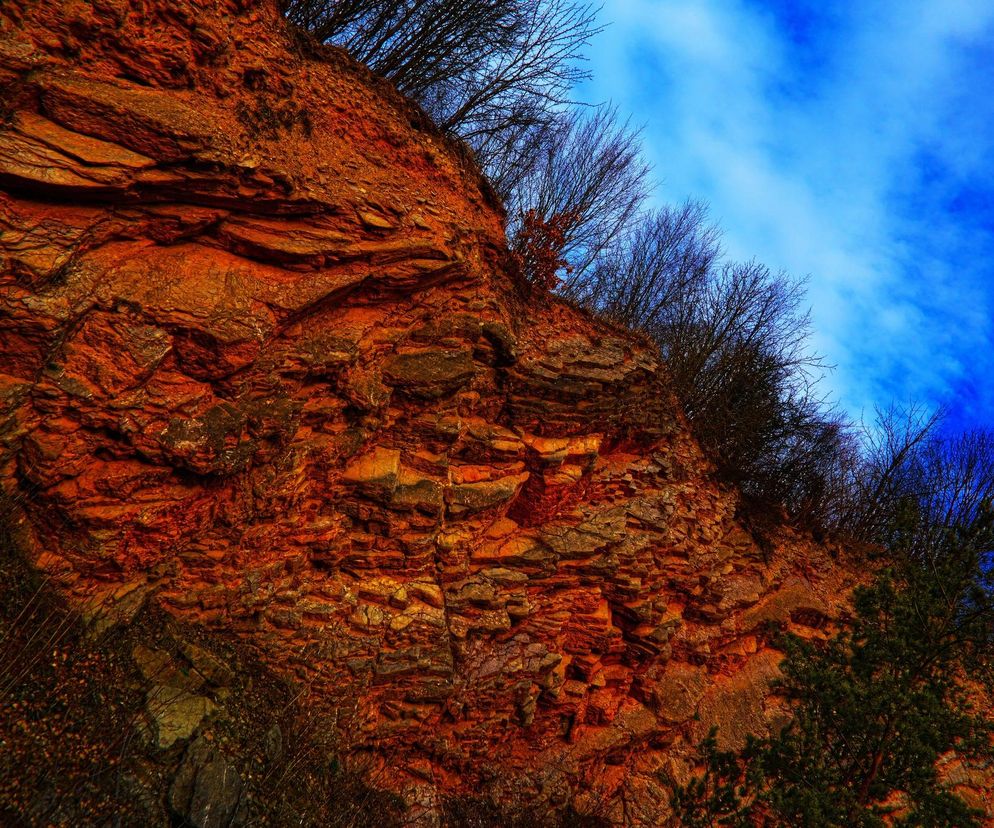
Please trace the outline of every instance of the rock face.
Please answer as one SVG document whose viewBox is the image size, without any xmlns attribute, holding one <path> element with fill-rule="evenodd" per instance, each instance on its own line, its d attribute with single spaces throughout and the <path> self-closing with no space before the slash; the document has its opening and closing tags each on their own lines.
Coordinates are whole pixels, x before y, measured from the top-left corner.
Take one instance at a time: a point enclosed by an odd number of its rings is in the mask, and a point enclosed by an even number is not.
<svg viewBox="0 0 994 828">
<path fill-rule="evenodd" d="M 764 553 L 735 518 L 735 495 L 715 483 L 675 406 L 655 353 L 644 344 L 555 301 L 525 300 L 506 269 L 501 211 L 468 160 L 390 89 L 334 50 L 313 46 L 288 32 L 271 3 L 236 0 L 38 2 L 0 6 L 0 483 L 22 553 L 92 615 L 115 624 L 146 600 L 254 645 L 273 669 L 302 683 L 313 705 L 352 709 L 343 738 L 373 748 L 379 781 L 429 810 L 442 794 L 513 789 L 601 812 L 621 824 L 654 825 L 666 809 L 660 770 L 682 774 L 681 747 L 718 724 L 732 743 L 783 715 L 765 689 L 779 658 L 768 642 L 778 628 L 816 636 L 851 580 L 824 549 L 786 533 Z M 234 809 L 238 773 L 193 741 L 185 774 L 170 795 L 195 824 L 211 824 L 199 802 L 219 784 Z M 197 688 L 167 685 L 160 740 L 184 740 L 209 711 Z"/>
</svg>

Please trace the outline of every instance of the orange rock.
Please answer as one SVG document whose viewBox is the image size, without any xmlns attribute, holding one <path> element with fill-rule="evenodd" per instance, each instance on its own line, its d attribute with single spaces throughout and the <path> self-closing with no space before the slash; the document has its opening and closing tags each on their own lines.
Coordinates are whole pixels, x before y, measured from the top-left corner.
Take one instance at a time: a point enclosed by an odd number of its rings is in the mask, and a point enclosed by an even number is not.
<svg viewBox="0 0 994 828">
<path fill-rule="evenodd" d="M 0 4 L 0 101 L 0 424 L 0 491 L 17 505 L 15 538 L 22 552 L 80 603 L 97 595 L 131 613 L 137 597 L 251 643 L 272 669 L 307 684 L 316 705 L 357 696 L 356 731 L 391 769 L 390 782 L 411 797 L 479 790 L 484 778 L 539 779 L 538 769 L 555 768 L 574 793 L 596 791 L 608 814 L 656 825 L 666 800 L 647 780 L 687 749 L 682 734 L 716 721 L 734 741 L 769 722 L 763 706 L 777 654 L 757 647 L 763 621 L 811 627 L 831 613 L 854 578 L 819 546 L 784 531 L 766 560 L 735 516 L 735 495 L 717 484 L 678 412 L 656 353 L 640 340 L 552 299 L 527 295 L 506 269 L 502 209 L 464 152 L 434 130 L 420 111 L 335 48 L 301 49 L 269 0 L 108 0 L 98 5 L 121 25 L 75 24 L 67 14 L 94 15 L 90 4 Z M 195 698 L 175 698 L 186 722 L 208 713 Z"/>
</svg>

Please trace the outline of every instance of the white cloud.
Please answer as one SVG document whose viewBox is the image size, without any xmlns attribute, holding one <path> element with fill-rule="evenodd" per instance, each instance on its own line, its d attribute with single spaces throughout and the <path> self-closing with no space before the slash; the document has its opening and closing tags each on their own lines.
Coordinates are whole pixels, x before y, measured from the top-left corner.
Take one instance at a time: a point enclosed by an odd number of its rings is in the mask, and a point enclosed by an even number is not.
<svg viewBox="0 0 994 828">
<path fill-rule="evenodd" d="M 853 412 L 893 395 L 935 400 L 954 393 L 957 385 L 993 364 L 991 264 L 970 254 L 994 247 L 994 238 L 970 224 L 974 216 L 950 216 L 946 202 L 964 180 L 988 174 L 994 143 L 987 133 L 994 110 L 976 106 L 988 96 L 968 62 L 969 50 L 987 41 L 994 28 L 994 5 L 970 0 L 885 0 L 849 4 L 822 38 L 798 48 L 768 4 L 753 0 L 606 0 L 603 17 L 614 24 L 594 43 L 590 100 L 613 100 L 646 125 L 646 144 L 666 201 L 704 197 L 725 229 L 728 253 L 741 259 L 756 256 L 771 266 L 811 277 L 809 293 L 817 333 L 814 344 L 839 366 L 828 383 Z M 923 151 L 933 160 L 932 181 L 923 180 Z"/>
</svg>

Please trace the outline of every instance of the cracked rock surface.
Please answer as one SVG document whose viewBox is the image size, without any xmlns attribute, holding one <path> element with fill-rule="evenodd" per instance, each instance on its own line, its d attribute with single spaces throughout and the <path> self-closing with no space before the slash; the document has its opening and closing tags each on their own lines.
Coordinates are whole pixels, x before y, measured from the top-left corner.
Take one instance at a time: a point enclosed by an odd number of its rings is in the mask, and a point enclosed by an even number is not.
<svg viewBox="0 0 994 828">
<path fill-rule="evenodd" d="M 120 620 L 144 600 L 253 645 L 271 668 L 301 683 L 314 706 L 356 703 L 347 737 L 371 749 L 379 781 L 421 804 L 448 793 L 521 783 L 535 796 L 585 798 L 617 823 L 654 826 L 666 804 L 660 769 L 681 773 L 684 747 L 718 723 L 727 742 L 783 720 L 767 689 L 779 656 L 769 643 L 779 628 L 819 636 L 854 578 L 824 549 L 786 531 L 764 552 L 736 518 L 734 493 L 718 486 L 679 414 L 653 349 L 559 302 L 526 299 L 506 269 L 501 210 L 469 160 L 391 89 L 334 49 L 314 46 L 287 31 L 272 3 L 243 0 L 38 2 L 0 6 L 0 488 L 16 507 L 14 536 L 23 554 L 87 612 Z M 194 824 L 213 824 L 199 801 L 213 788 L 232 809 L 240 782 L 235 770 L 199 746 L 171 795 Z M 157 723 L 165 740 L 211 712 L 193 687 L 164 687 L 175 719 Z"/>
</svg>

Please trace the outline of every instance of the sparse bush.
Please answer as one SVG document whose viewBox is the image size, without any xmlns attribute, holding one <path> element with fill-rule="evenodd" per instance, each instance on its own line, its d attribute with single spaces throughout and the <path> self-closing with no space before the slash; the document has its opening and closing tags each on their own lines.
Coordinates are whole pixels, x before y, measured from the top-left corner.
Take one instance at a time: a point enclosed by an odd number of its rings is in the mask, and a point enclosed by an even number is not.
<svg viewBox="0 0 994 828">
<path fill-rule="evenodd" d="M 802 406 L 794 418 L 794 425 L 783 436 L 779 457 L 770 457 L 764 488 L 767 498 L 783 504 L 795 523 L 810 530 L 818 537 L 838 530 L 842 525 L 837 522 L 838 504 L 847 499 L 848 471 L 858 460 L 860 447 L 857 436 L 848 420 L 844 416 L 828 410 L 816 399 L 808 399 L 806 408 Z"/>
<path fill-rule="evenodd" d="M 115 624 L 100 634 L 48 583 L 19 558 L 5 527 L 11 503 L 0 495 L 0 711 L 0 824 L 15 826 L 80 825 L 190 825 L 183 814 L 174 812 L 171 791 L 190 747 L 180 744 L 165 751 L 157 746 L 150 716 L 156 709 L 156 677 L 143 674 L 135 658 L 136 647 L 152 648 L 171 657 L 160 670 L 197 673 L 182 660 L 185 643 L 208 649 L 232 670 L 230 684 L 214 697 L 222 712 L 201 725 L 210 743 L 239 776 L 248 823 L 262 825 L 317 825 L 388 828 L 405 824 L 404 804 L 396 794 L 371 788 L 359 770 L 329 759 L 330 751 L 342 745 L 326 718 L 302 701 L 303 691 L 272 674 L 249 647 L 178 621 L 156 607 L 144 607 L 129 623 Z M 272 749 L 268 735 L 275 732 L 277 749 Z"/>
</svg>

